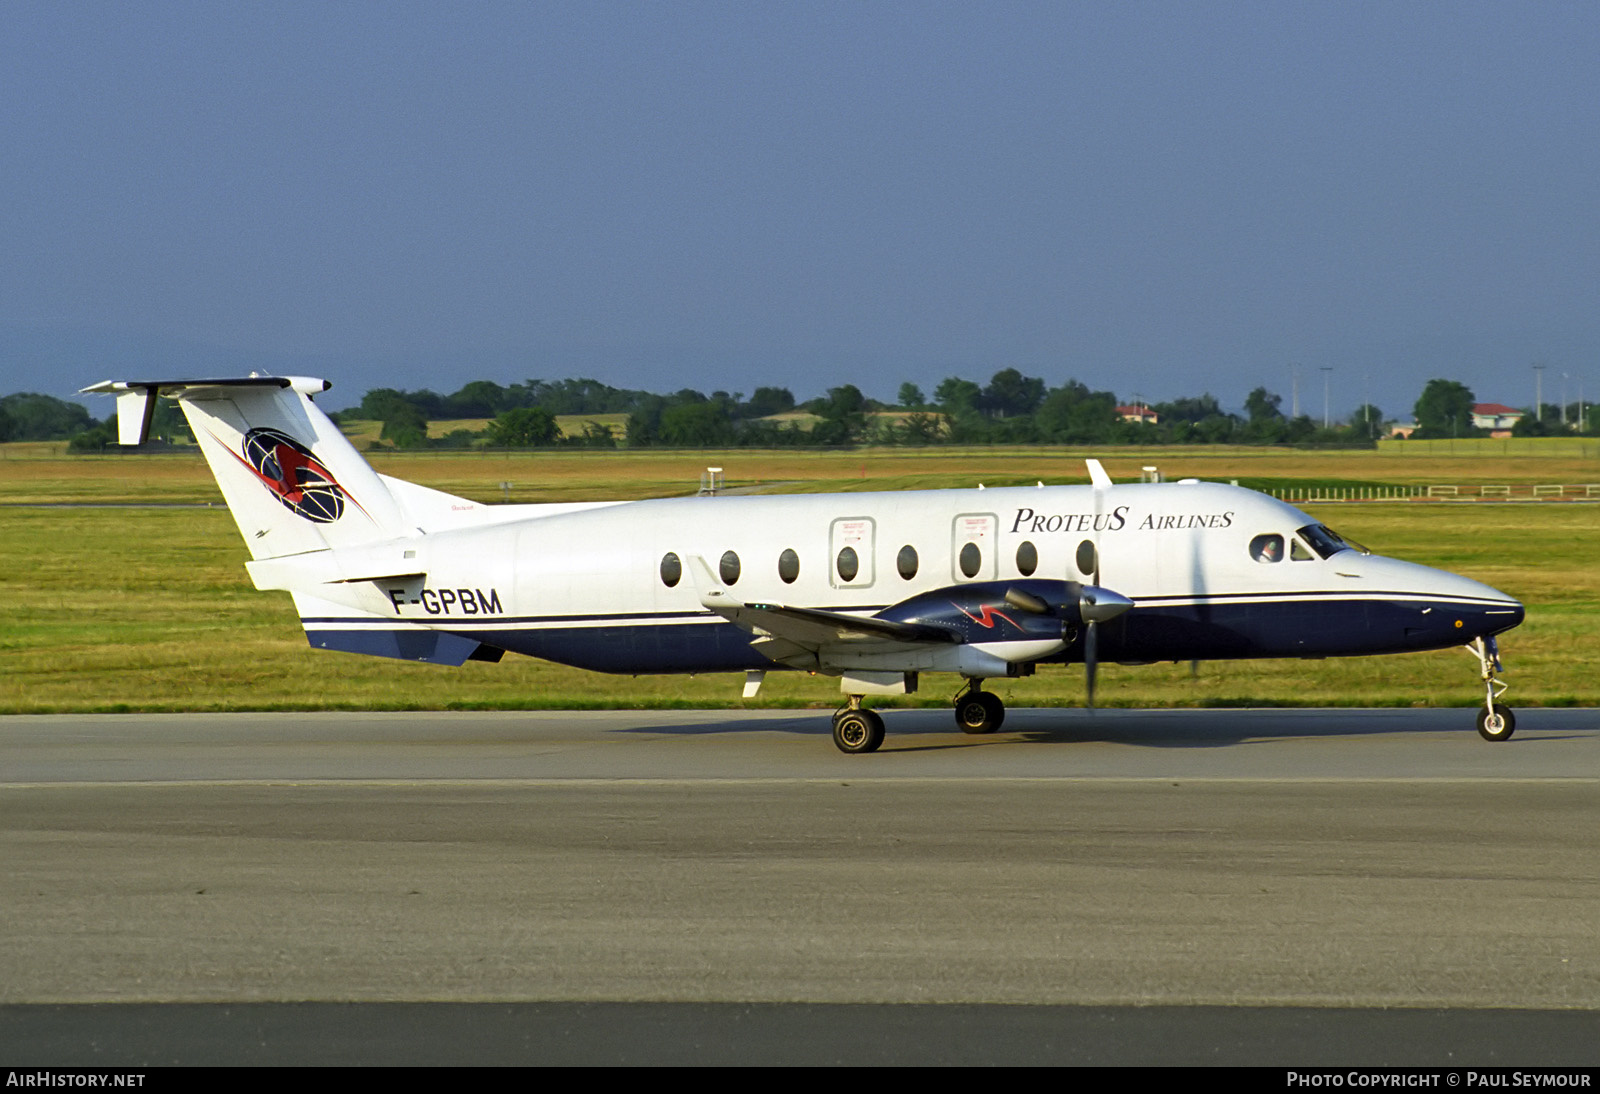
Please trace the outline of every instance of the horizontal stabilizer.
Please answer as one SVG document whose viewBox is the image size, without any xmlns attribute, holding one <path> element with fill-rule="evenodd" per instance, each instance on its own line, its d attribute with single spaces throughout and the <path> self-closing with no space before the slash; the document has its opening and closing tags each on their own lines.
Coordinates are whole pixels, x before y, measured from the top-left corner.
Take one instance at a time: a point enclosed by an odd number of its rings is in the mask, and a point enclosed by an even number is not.
<svg viewBox="0 0 1600 1094">
<path fill-rule="evenodd" d="M 137 443 L 147 434 L 156 396 L 176 399 L 188 422 L 254 560 L 290 558 L 320 552 L 381 544 L 417 535 L 420 530 L 396 502 L 386 484 L 311 399 L 331 386 L 322 379 L 286 376 L 253 376 L 237 378 L 110 380 L 82 389 L 89 392 L 118 396 L 119 436 L 123 443 Z M 397 572 L 413 573 L 422 568 L 414 563 L 396 572 L 387 561 L 382 569 L 359 571 L 384 576 Z M 350 577 L 348 569 L 326 580 Z M 273 588 L 295 587 L 275 582 Z"/>
</svg>

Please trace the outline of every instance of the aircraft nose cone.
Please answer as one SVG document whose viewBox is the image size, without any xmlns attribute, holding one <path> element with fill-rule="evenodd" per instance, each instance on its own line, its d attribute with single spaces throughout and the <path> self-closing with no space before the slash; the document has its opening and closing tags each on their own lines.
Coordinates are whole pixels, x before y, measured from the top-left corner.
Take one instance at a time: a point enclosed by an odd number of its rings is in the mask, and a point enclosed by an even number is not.
<svg viewBox="0 0 1600 1094">
<path fill-rule="evenodd" d="M 1451 574 L 1451 579 L 1442 591 L 1451 596 L 1459 598 L 1452 608 L 1453 612 L 1461 622 L 1462 628 L 1470 637 L 1489 637 L 1509 630 L 1521 624 L 1525 617 L 1525 606 L 1502 591 L 1477 581 Z"/>
<path fill-rule="evenodd" d="M 1525 609 L 1523 604 L 1507 597 L 1502 605 L 1489 606 L 1482 609 L 1478 623 L 1478 635 L 1485 637 L 1495 635 L 1514 628 L 1522 623 L 1525 617 Z"/>
</svg>

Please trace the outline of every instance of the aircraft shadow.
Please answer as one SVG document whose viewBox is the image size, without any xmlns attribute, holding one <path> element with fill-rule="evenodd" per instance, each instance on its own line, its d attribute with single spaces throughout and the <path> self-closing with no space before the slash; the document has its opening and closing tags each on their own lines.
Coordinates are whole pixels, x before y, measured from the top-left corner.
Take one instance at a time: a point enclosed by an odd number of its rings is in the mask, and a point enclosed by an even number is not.
<svg viewBox="0 0 1600 1094">
<path fill-rule="evenodd" d="M 1005 727 L 991 735 L 965 735 L 954 728 L 951 712 L 940 709 L 883 710 L 888 736 L 883 749 L 899 752 L 1040 744 L 1112 743 L 1150 748 L 1214 748 L 1300 739 L 1352 738 L 1415 731 L 1472 733 L 1472 711 L 1467 708 L 1245 708 L 1161 710 L 1111 709 L 1092 713 L 1076 708 L 1009 708 Z M 684 736 L 760 732 L 826 737 L 831 732 L 830 712 L 817 710 L 776 717 L 747 718 L 731 711 L 727 717 L 674 725 L 638 725 L 622 732 Z M 1507 744 L 1570 735 L 1573 725 L 1530 734 L 1527 725 Z M 1533 711 L 1533 717 L 1554 712 Z"/>
</svg>

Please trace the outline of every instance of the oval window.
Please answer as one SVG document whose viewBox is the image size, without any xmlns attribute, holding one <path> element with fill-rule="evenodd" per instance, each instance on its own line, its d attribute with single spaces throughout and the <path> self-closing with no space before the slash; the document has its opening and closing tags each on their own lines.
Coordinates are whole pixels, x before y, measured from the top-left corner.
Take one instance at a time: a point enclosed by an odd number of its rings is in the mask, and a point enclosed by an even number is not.
<svg viewBox="0 0 1600 1094">
<path fill-rule="evenodd" d="M 792 583 L 797 579 L 799 571 L 799 561 L 797 553 L 792 549 L 785 549 L 780 556 L 778 564 L 778 572 L 781 580 L 785 583 Z"/>
<path fill-rule="evenodd" d="M 1252 538 L 1249 549 L 1251 557 L 1258 562 L 1274 562 L 1281 561 L 1284 556 L 1284 545 L 1283 536 L 1276 534 L 1263 534 Z"/>
<path fill-rule="evenodd" d="M 1098 568 L 1097 552 L 1094 543 L 1088 539 L 1081 542 L 1077 549 L 1075 561 L 1080 574 L 1084 576 L 1091 576 L 1095 574 Z"/>
<path fill-rule="evenodd" d="M 979 572 L 982 562 L 980 549 L 975 543 L 969 542 L 962 547 L 959 556 L 959 566 L 962 573 L 969 578 L 975 577 Z"/>
<path fill-rule="evenodd" d="M 730 550 L 723 554 L 720 561 L 720 575 L 724 584 L 731 586 L 735 584 L 739 578 L 741 568 L 740 559 L 734 551 Z"/>
<path fill-rule="evenodd" d="M 1038 564 L 1038 555 L 1035 545 L 1030 541 L 1024 541 L 1018 547 L 1016 557 L 1016 565 L 1019 572 L 1022 576 L 1030 576 L 1036 571 Z"/>
<path fill-rule="evenodd" d="M 859 572 L 859 561 L 858 556 L 854 548 L 847 546 L 841 549 L 837 558 L 837 570 L 841 580 L 848 583 L 855 580 Z"/>
<path fill-rule="evenodd" d="M 674 553 L 669 552 L 662 559 L 660 565 L 660 577 L 665 586 L 671 588 L 678 584 L 682 576 L 682 565 L 678 556 Z"/>
<path fill-rule="evenodd" d="M 915 548 L 909 544 L 902 547 L 898 553 L 896 562 L 899 575 L 905 580 L 912 580 L 918 572 L 918 557 Z"/>
</svg>

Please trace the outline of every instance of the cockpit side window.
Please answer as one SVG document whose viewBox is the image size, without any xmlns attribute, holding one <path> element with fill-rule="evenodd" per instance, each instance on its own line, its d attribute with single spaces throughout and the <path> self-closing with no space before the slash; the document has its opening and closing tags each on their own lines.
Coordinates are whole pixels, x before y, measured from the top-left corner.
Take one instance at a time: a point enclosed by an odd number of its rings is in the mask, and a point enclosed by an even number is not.
<svg viewBox="0 0 1600 1094">
<path fill-rule="evenodd" d="M 1277 562 L 1282 560 L 1284 556 L 1284 541 L 1283 536 L 1276 534 L 1260 534 L 1251 540 L 1249 549 L 1251 558 L 1259 562 Z"/>
<path fill-rule="evenodd" d="M 1371 554 L 1369 550 L 1340 536 L 1324 525 L 1315 524 L 1306 526 L 1297 530 L 1299 536 L 1304 538 L 1319 555 L 1325 559 L 1342 550 L 1355 550 L 1363 554 Z"/>
<path fill-rule="evenodd" d="M 1297 536 L 1290 541 L 1291 559 L 1295 561 L 1309 561 L 1314 560 L 1316 556 L 1312 552 Z"/>
</svg>

